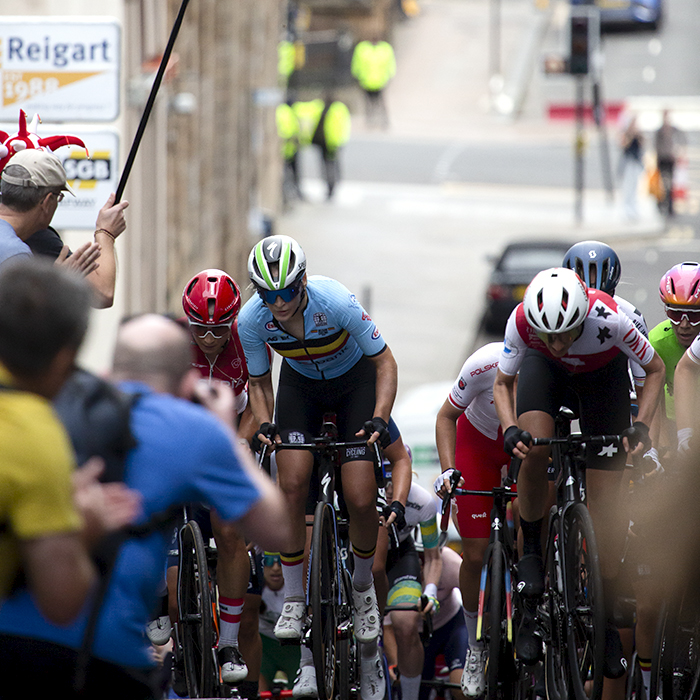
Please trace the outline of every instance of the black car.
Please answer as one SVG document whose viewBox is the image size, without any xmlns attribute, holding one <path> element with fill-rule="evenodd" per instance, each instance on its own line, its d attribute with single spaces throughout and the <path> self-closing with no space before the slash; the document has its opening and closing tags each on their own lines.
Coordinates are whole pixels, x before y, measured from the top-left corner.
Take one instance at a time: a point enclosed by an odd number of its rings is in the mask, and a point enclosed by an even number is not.
<svg viewBox="0 0 700 700">
<path fill-rule="evenodd" d="M 486 293 L 486 304 L 483 319 L 484 332 L 497 335 L 503 335 L 507 320 L 513 310 L 522 299 L 527 285 L 538 272 L 553 267 L 561 267 L 565 255 L 573 243 L 559 240 L 539 240 L 513 243 L 507 246 L 495 264 Z"/>
</svg>

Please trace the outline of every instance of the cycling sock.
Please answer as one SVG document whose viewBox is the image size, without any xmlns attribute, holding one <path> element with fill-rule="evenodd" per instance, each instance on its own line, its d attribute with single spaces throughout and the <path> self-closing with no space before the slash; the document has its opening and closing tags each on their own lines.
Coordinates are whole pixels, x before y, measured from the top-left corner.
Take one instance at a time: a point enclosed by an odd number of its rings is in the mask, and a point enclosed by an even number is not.
<svg viewBox="0 0 700 700">
<path fill-rule="evenodd" d="M 414 677 L 408 677 L 401 673 L 400 680 L 401 696 L 402 700 L 418 700 L 420 689 L 421 679 L 422 681 L 421 674 Z"/>
<path fill-rule="evenodd" d="M 219 649 L 226 646 L 238 646 L 238 638 L 242 611 L 244 603 L 244 598 L 230 599 L 219 595 L 220 625 Z"/>
<path fill-rule="evenodd" d="M 465 610 L 466 626 L 468 634 L 468 644 L 470 649 L 475 649 L 479 648 L 483 645 L 477 642 L 477 637 L 476 633 L 477 627 L 478 611 L 469 611 Z"/>
<path fill-rule="evenodd" d="M 644 659 L 638 656 L 637 659 L 638 660 L 641 672 L 643 684 L 645 689 L 645 697 L 648 698 L 650 697 L 650 691 L 651 671 L 652 659 Z"/>
<path fill-rule="evenodd" d="M 285 598 L 304 598 L 303 566 L 304 558 L 304 550 L 292 553 L 280 553 L 282 563 L 285 591 Z"/>
<path fill-rule="evenodd" d="M 354 559 L 354 564 L 353 585 L 356 590 L 367 590 L 374 582 L 372 571 L 373 562 L 376 549 L 375 547 L 368 551 L 359 550 L 353 544 L 352 548 Z"/>
<path fill-rule="evenodd" d="M 543 517 L 534 521 L 526 521 L 521 517 L 520 523 L 523 533 L 523 555 L 531 555 L 542 556 L 542 549 L 541 540 Z"/>
<path fill-rule="evenodd" d="M 378 651 L 378 639 L 371 642 L 360 643 L 360 653 L 362 658 L 373 658 L 377 655 Z"/>
</svg>

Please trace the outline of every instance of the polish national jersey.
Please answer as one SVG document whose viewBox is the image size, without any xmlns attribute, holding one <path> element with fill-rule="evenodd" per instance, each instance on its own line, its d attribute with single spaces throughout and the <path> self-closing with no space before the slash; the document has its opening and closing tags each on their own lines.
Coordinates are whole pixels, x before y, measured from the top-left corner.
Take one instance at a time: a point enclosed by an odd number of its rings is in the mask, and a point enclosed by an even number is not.
<svg viewBox="0 0 700 700">
<path fill-rule="evenodd" d="M 502 343 L 494 342 L 486 345 L 475 352 L 467 359 L 460 371 L 459 375 L 448 396 L 450 403 L 456 408 L 463 411 L 471 424 L 484 435 L 494 440 L 497 438 L 500 422 L 496 413 L 493 398 L 493 385 L 500 358 Z"/>
<path fill-rule="evenodd" d="M 622 351 L 629 359 L 643 366 L 649 363 L 654 355 L 654 349 L 628 316 L 620 309 L 612 297 L 598 290 L 588 289 L 589 307 L 580 335 L 563 358 L 555 358 L 527 321 L 522 303 L 513 311 L 507 323 L 504 342 L 499 362 L 499 368 L 505 375 L 514 376 L 519 369 L 528 348 L 536 349 L 573 373 L 591 372 L 601 368 L 609 363 Z"/>
<path fill-rule="evenodd" d="M 231 329 L 231 335 L 229 341 L 212 363 L 193 340 L 192 345 L 193 356 L 192 366 L 196 368 L 202 377 L 210 380 L 215 379 L 219 380 L 233 389 L 235 396 L 235 406 L 237 414 L 241 415 L 247 404 L 247 388 L 248 372 L 243 350 L 238 333 L 238 323 L 236 319 Z"/>
<path fill-rule="evenodd" d="M 425 549 L 431 549 L 438 546 L 437 507 L 432 495 L 423 487 L 413 481 L 408 495 L 405 510 L 405 516 L 406 526 L 397 532 L 400 543 L 411 536 L 415 527 L 420 526 L 422 543 Z"/>
<path fill-rule="evenodd" d="M 331 379 L 341 376 L 351 369 L 364 355 L 371 357 L 379 354 L 385 349 L 386 344 L 377 326 L 350 291 L 338 281 L 322 276 L 310 276 L 306 288 L 307 297 L 303 312 L 304 338 L 300 340 L 284 331 L 276 322 L 270 310 L 256 294 L 244 306 L 239 315 L 239 333 L 250 376 L 262 376 L 270 370 L 270 359 L 265 347 L 266 343 L 297 371 L 304 376 L 313 379 Z"/>
</svg>

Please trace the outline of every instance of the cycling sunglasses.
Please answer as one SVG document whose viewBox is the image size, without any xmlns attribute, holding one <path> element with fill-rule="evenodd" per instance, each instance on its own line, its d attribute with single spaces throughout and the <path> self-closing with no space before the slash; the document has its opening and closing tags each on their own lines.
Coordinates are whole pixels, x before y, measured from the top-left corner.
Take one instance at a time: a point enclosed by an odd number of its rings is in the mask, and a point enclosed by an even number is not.
<svg viewBox="0 0 700 700">
<path fill-rule="evenodd" d="M 269 553 L 265 552 L 263 559 L 264 567 L 272 567 L 277 563 L 281 565 L 281 556 L 276 553 Z"/>
<path fill-rule="evenodd" d="M 578 327 L 571 330 L 560 333 L 545 333 L 540 331 L 536 331 L 536 334 L 541 341 L 548 345 L 552 344 L 558 340 L 565 343 L 579 338 L 581 328 Z"/>
<path fill-rule="evenodd" d="M 666 315 L 673 324 L 677 325 L 681 324 L 684 318 L 688 321 L 689 324 L 693 326 L 700 325 L 700 309 L 680 308 L 665 306 Z"/>
<path fill-rule="evenodd" d="M 258 293 L 264 303 L 273 305 L 279 296 L 283 302 L 287 303 L 293 300 L 300 292 L 302 288 L 301 280 L 293 285 L 280 290 L 266 290 L 259 287 L 256 287 Z"/>
<path fill-rule="evenodd" d="M 189 321 L 189 326 L 193 334 L 197 336 L 198 338 L 203 339 L 210 333 L 216 339 L 220 339 L 230 332 L 233 323 L 214 325 L 206 325 Z"/>
</svg>

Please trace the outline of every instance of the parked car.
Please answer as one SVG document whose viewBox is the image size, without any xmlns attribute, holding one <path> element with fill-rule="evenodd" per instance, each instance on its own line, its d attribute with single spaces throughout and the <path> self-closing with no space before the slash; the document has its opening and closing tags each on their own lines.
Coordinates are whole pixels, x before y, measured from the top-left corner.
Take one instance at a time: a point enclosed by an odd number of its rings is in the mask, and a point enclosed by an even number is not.
<svg viewBox="0 0 700 700">
<path fill-rule="evenodd" d="M 663 11 L 663 0 L 593 0 L 571 0 L 571 5 L 594 5 L 600 9 L 601 29 L 628 28 L 626 29 L 643 28 L 656 29 L 661 26 Z"/>
<path fill-rule="evenodd" d="M 496 260 L 486 293 L 486 303 L 483 321 L 483 328 L 488 334 L 503 335 L 508 318 L 513 310 L 522 299 L 528 284 L 537 273 L 545 269 L 561 266 L 565 255 L 572 243 L 559 240 L 534 240 L 512 243 L 506 247 L 500 257 Z"/>
</svg>

